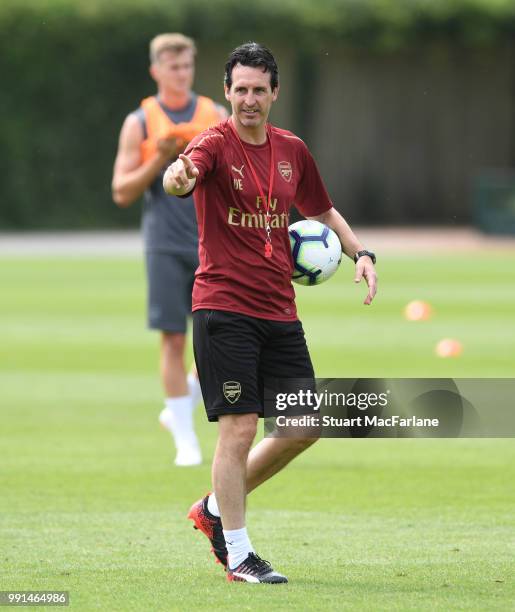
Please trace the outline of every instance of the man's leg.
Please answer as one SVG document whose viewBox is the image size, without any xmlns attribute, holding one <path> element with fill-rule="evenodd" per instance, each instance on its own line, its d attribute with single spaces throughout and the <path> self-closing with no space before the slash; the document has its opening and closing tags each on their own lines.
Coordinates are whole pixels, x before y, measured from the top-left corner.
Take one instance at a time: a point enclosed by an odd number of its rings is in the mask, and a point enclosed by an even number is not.
<svg viewBox="0 0 515 612">
<path fill-rule="evenodd" d="M 213 487 L 216 494 L 198 502 L 192 507 L 188 516 L 194 520 L 198 529 L 202 530 L 210 539 L 217 558 L 230 570 L 234 570 L 247 560 L 254 551 L 247 532 L 245 519 L 247 467 L 249 452 L 257 431 L 258 415 L 250 413 L 220 415 L 219 420 L 219 435 L 212 466 L 212 477 Z M 204 517 L 199 521 L 199 515 Z"/>
<path fill-rule="evenodd" d="M 186 336 L 180 333 L 172 333 L 164 331 L 161 334 L 161 354 L 160 365 L 161 375 L 166 397 L 169 398 L 180 397 L 188 394 L 188 389 L 184 359 Z"/>
<path fill-rule="evenodd" d="M 258 418 L 257 414 L 231 414 L 219 416 L 219 436 L 212 467 L 212 480 L 225 531 L 239 529 L 245 526 L 245 502 L 246 492 L 247 462 L 251 445 L 256 435 Z"/>
<path fill-rule="evenodd" d="M 229 556 L 229 568 L 237 567 L 254 550 L 247 535 L 245 518 L 246 494 L 285 467 L 291 460 L 316 441 L 316 439 L 264 439 L 249 452 L 257 430 L 258 414 L 243 414 L 241 415 L 224 415 L 219 417 L 219 436 L 212 467 L 212 477 L 217 507 L 221 517 Z"/>
<path fill-rule="evenodd" d="M 270 564 L 256 555 L 248 536 L 245 520 L 247 462 L 250 448 L 256 433 L 258 418 L 258 414 L 243 414 L 235 415 L 229 414 L 219 416 L 219 437 L 213 463 L 213 484 L 223 527 L 223 533 L 228 553 L 227 578 L 231 581 L 261 582 L 274 583 L 287 582 L 287 578 L 274 571 Z"/>
<path fill-rule="evenodd" d="M 183 259 L 178 254 L 147 251 L 146 258 L 148 285 L 148 324 L 151 329 L 159 330 L 161 335 L 160 368 L 165 397 L 165 407 L 159 415 L 160 424 L 172 433 L 177 451 L 176 465 L 198 465 L 201 461 L 201 453 L 193 427 L 193 409 L 198 401 L 193 404 L 191 391 L 188 384 L 184 359 L 186 339 L 187 316 L 191 309 L 191 292 L 192 272 L 184 263 Z M 192 389 L 196 391 L 193 384 Z"/>
<path fill-rule="evenodd" d="M 293 459 L 317 441 L 317 438 L 263 438 L 251 451 L 248 457 L 246 479 L 246 492 L 249 493 L 261 484 L 280 471 Z"/>
<path fill-rule="evenodd" d="M 266 325 L 263 321 L 235 313 L 210 310 L 199 310 L 193 314 L 193 328 L 195 360 L 199 372 L 208 420 L 219 422 L 219 436 L 213 462 L 212 476 L 215 495 L 207 496 L 193 504 L 188 514 L 195 527 L 209 538 L 213 552 L 218 560 L 226 567 L 228 581 L 265 582 L 270 583 L 287 582 L 286 578 L 274 571 L 269 563 L 262 560 L 255 553 L 250 542 L 245 525 L 246 476 L 249 452 L 257 430 L 258 414 L 251 411 L 260 403 L 257 374 L 257 367 Z"/>
<path fill-rule="evenodd" d="M 166 398 L 180 397 L 189 394 L 192 399 L 192 405 L 194 411 L 202 397 L 198 375 L 194 363 L 186 376 L 185 352 L 186 336 L 180 333 L 162 332 L 161 345 L 161 375 Z"/>
<path fill-rule="evenodd" d="M 228 554 L 228 568 L 236 568 L 254 551 L 247 533 L 245 519 L 246 477 L 246 468 L 249 451 L 256 434 L 258 418 L 257 414 L 241 414 L 237 415 L 224 415 L 219 417 L 219 436 L 212 467 L 212 480 L 221 517 Z"/>
<path fill-rule="evenodd" d="M 172 433 L 177 451 L 176 464 L 180 466 L 197 465 L 201 462 L 201 454 L 197 438 L 194 429 L 193 417 L 194 405 L 187 379 L 184 357 L 186 338 L 185 334 L 179 333 L 161 332 L 161 375 L 166 397 L 165 402 L 165 407 L 160 416 L 160 423 Z"/>
<path fill-rule="evenodd" d="M 266 438 L 260 441 L 248 454 L 245 474 L 244 497 L 264 482 L 280 471 L 297 456 L 316 442 L 319 438 Z M 210 494 L 208 507 L 215 516 L 220 516 L 220 507 L 218 503 L 218 493 Z M 213 462 L 213 483 L 215 483 L 215 468 L 219 447 L 218 445 Z M 238 513 L 229 518 L 234 518 L 235 522 L 230 524 L 237 524 L 242 515 Z M 214 485 L 215 492 L 220 489 Z M 243 505 L 243 517 L 245 507 Z"/>
</svg>

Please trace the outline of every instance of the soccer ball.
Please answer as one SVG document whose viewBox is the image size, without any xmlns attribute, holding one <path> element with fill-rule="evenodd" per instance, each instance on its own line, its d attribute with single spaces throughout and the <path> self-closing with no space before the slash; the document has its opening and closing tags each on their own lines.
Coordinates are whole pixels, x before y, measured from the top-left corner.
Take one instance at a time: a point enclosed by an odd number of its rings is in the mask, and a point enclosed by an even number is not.
<svg viewBox="0 0 515 612">
<path fill-rule="evenodd" d="M 312 220 L 302 220 L 289 226 L 289 234 L 294 266 L 292 281 L 302 285 L 316 285 L 326 281 L 335 273 L 341 261 L 342 255 L 341 245 L 338 237 L 334 231 L 322 223 Z"/>
</svg>

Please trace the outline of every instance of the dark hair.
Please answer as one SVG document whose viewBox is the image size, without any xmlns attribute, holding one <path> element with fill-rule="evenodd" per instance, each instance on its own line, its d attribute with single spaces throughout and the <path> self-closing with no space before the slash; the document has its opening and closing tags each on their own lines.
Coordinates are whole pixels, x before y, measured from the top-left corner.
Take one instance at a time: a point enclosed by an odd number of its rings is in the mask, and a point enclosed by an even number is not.
<svg viewBox="0 0 515 612">
<path fill-rule="evenodd" d="M 272 90 L 276 89 L 279 81 L 278 68 L 274 57 L 268 48 L 256 42 L 251 42 L 241 45 L 232 51 L 225 66 L 224 83 L 229 89 L 232 84 L 232 73 L 233 69 L 237 64 L 241 64 L 242 66 L 259 67 L 263 68 L 263 72 L 270 72 L 270 82 Z"/>
</svg>

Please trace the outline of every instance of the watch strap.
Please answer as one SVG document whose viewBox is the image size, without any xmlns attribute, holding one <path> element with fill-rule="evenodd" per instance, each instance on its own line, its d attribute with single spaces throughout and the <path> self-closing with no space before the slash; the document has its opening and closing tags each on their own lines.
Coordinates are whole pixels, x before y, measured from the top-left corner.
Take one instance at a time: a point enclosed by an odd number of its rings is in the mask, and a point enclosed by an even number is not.
<svg viewBox="0 0 515 612">
<path fill-rule="evenodd" d="M 354 256 L 354 261 L 356 264 L 360 257 L 365 256 L 369 256 L 374 264 L 376 263 L 376 257 L 374 253 L 367 250 L 362 250 L 357 252 Z"/>
</svg>

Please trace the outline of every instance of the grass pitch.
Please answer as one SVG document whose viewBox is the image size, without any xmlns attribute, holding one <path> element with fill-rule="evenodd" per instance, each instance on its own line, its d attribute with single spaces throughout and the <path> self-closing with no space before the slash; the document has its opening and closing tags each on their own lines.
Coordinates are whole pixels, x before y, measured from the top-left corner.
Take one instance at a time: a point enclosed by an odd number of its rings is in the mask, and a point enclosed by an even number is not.
<svg viewBox="0 0 515 612">
<path fill-rule="evenodd" d="M 0 488 L 0 590 L 70 590 L 71 607 L 80 610 L 265 610 L 512 610 L 515 599 L 514 574 L 515 443 L 511 440 L 323 440 L 249 498 L 248 526 L 257 551 L 291 579 L 287 586 L 226 584 L 221 568 L 213 563 L 207 542 L 184 518 L 190 504 L 209 489 L 210 465 L 216 430 L 198 409 L 197 420 L 207 462 L 199 468 L 173 468 L 171 441 L 156 425 L 162 397 L 157 373 L 158 337 L 145 330 L 143 265 L 139 259 L 54 259 L 0 258 Z M 298 289 L 298 303 L 318 376 L 422 376 L 515 377 L 515 256 L 455 255 L 434 257 L 381 257 L 379 294 L 372 308 L 360 305 L 366 290 L 352 284 L 352 266 L 347 265 L 326 286 Z M 414 298 L 431 302 L 436 316 L 428 322 L 410 323 L 401 318 L 403 305 Z M 454 360 L 437 359 L 433 347 L 441 337 L 457 337 L 464 345 L 463 356 Z"/>
</svg>

